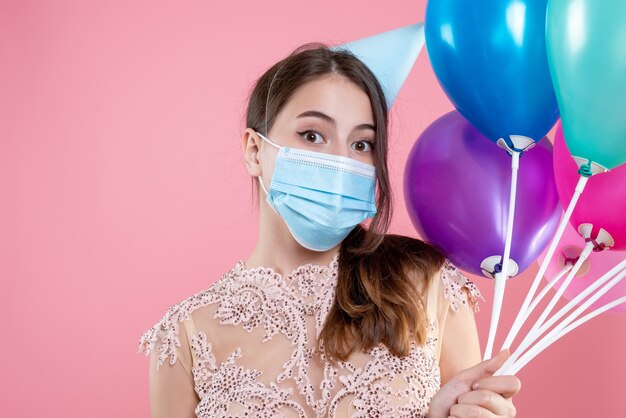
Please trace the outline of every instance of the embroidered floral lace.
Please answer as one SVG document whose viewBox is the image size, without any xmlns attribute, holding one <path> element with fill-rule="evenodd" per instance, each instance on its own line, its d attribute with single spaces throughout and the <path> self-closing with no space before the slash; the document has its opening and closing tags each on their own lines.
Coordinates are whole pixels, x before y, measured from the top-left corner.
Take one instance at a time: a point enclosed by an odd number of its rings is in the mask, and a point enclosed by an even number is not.
<svg viewBox="0 0 626 418">
<path fill-rule="evenodd" d="M 428 290 L 427 310 L 430 324 L 426 343 L 422 346 L 412 343 L 410 355 L 403 358 L 395 357 L 381 344 L 366 352 L 354 352 L 347 361 L 333 365 L 314 345 L 333 301 L 338 262 L 338 251 L 328 265 L 305 264 L 288 274 L 282 276 L 270 268 L 260 267 L 246 268 L 242 259 L 206 290 L 202 291 L 171 307 L 159 321 L 140 337 L 139 351 L 151 356 L 157 366 L 151 380 L 165 367 L 176 368 L 170 371 L 174 383 L 167 386 L 167 396 L 196 396 L 197 402 L 195 413 L 199 418 L 231 417 L 424 417 L 433 396 L 440 388 L 439 360 L 441 349 L 440 342 L 448 309 L 458 310 L 462 306 L 477 313 L 480 291 L 448 259 Z M 179 394 L 170 391 L 187 391 Z"/>
</svg>

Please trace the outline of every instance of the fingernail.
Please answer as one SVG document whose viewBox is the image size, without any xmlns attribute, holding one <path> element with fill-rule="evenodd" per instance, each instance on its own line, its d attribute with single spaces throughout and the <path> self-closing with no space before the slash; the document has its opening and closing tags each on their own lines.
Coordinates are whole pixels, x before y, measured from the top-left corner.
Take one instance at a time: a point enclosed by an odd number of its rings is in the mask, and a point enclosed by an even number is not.
<svg viewBox="0 0 626 418">
<path fill-rule="evenodd" d="M 479 382 L 475 382 L 472 386 L 473 389 L 476 390 L 480 387 L 480 386 Z"/>
</svg>

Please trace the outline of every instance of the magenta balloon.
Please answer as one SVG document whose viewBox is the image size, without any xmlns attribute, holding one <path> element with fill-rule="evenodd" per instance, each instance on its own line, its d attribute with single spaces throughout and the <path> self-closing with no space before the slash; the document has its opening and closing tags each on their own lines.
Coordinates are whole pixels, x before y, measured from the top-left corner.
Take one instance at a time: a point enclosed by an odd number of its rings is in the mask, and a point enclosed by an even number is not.
<svg viewBox="0 0 626 418">
<path fill-rule="evenodd" d="M 570 221 L 575 229 L 582 223 L 590 223 L 594 225 L 594 235 L 598 228 L 604 228 L 612 237 L 615 241 L 614 250 L 626 250 L 626 163 L 607 172 L 595 175 L 589 178 L 573 212 Z M 554 146 L 554 166 L 557 188 L 563 207 L 566 208 L 573 195 L 577 183 L 580 176 L 577 172 L 578 168 L 569 151 L 564 139 L 561 123 L 559 120 L 557 127 Z"/>
<path fill-rule="evenodd" d="M 616 251 L 603 251 L 599 252 L 592 252 L 587 261 L 588 266 L 585 270 L 584 274 L 577 274 L 569 285 L 564 291 L 563 296 L 566 300 L 571 300 L 577 296 L 603 275 L 625 259 L 626 259 L 626 252 Z M 579 251 L 586 245 L 583 239 L 576 231 L 572 225 L 567 225 L 554 256 L 549 262 L 545 277 L 548 282 L 553 278 L 561 271 L 563 265 L 559 263 L 560 254 L 569 247 L 571 248 L 575 246 Z M 626 280 L 622 280 L 590 306 L 591 310 L 598 308 L 619 298 L 626 296 Z M 626 303 L 615 307 L 607 312 L 626 313 Z M 545 257 L 545 250 L 538 258 L 538 262 L 542 263 Z M 558 289 L 564 278 L 555 284 L 554 288 Z"/>
<path fill-rule="evenodd" d="M 442 249 L 457 266 L 472 273 L 481 274 L 480 264 L 487 256 L 502 255 L 504 250 L 511 177 L 511 157 L 502 149 L 485 137 L 457 112 L 453 111 L 436 120 L 422 133 L 410 152 L 404 174 L 404 186 L 405 198 L 410 218 L 421 237 Z M 555 184 L 552 165 L 552 144 L 545 138 L 521 156 L 518 177 L 517 198 L 511 252 L 511 258 L 518 264 L 520 273 L 531 264 L 548 244 L 557 227 L 561 210 Z"/>
</svg>

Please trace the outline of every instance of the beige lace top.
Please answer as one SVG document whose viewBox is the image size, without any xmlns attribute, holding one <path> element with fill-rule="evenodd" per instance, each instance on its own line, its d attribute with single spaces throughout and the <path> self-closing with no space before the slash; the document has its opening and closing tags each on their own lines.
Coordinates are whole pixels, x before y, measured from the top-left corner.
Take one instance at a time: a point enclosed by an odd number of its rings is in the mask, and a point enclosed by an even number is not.
<svg viewBox="0 0 626 418">
<path fill-rule="evenodd" d="M 164 367 L 180 368 L 179 380 L 166 387 L 159 385 L 157 391 L 166 390 L 169 397 L 184 396 L 170 391 L 194 391 L 198 401 L 195 412 L 198 417 L 424 417 L 431 400 L 440 387 L 439 357 L 441 350 L 441 338 L 448 310 L 462 307 L 478 312 L 479 290 L 448 259 L 428 291 L 427 309 L 430 324 L 426 344 L 420 347 L 414 342 L 409 356 L 403 358 L 395 357 L 381 344 L 366 352 L 354 352 L 347 361 L 332 365 L 314 345 L 333 301 L 339 255 L 338 251 L 328 265 L 305 264 L 286 275 L 280 275 L 271 268 L 257 267 L 246 269 L 244 261 L 240 260 L 208 288 L 171 307 L 159 321 L 141 336 L 139 351 L 148 355 L 154 350 L 158 360 L 156 373 Z"/>
</svg>

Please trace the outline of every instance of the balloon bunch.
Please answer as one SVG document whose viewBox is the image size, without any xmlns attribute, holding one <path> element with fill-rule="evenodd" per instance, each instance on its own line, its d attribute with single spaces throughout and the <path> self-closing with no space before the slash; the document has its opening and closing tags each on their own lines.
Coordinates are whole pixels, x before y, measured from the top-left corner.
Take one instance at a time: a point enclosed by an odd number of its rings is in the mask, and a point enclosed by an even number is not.
<svg viewBox="0 0 626 418">
<path fill-rule="evenodd" d="M 509 348 L 529 314 L 556 283 L 565 278 L 538 321 L 497 374 L 516 372 L 547 346 L 565 334 L 600 313 L 626 303 L 625 294 L 579 319 L 580 314 L 599 300 L 626 276 L 626 259 L 572 297 L 570 303 L 548 320 L 549 314 L 594 251 L 626 249 L 626 166 L 618 167 L 626 161 L 626 121 L 619 109 L 626 92 L 626 63 L 622 53 L 626 35 L 619 17 L 626 15 L 626 2 L 582 0 L 484 0 L 480 2 L 460 2 L 452 0 L 429 0 L 425 24 L 426 47 L 437 79 L 456 109 L 437 120 L 424 131 L 411 150 L 405 171 L 404 188 L 409 214 L 419 234 L 441 248 L 462 269 L 495 279 L 494 299 L 485 359 L 491 357 L 507 279 L 526 269 L 550 245 L 502 348 Z M 561 249 L 561 269 L 535 299 L 537 290 L 569 221 L 580 234 L 584 249 Z M 554 148 L 545 136 L 560 118 Z M 556 327 L 522 356 L 523 352 L 555 323 Z M 557 325 L 557 321 L 577 305 L 576 311 Z M 562 217 L 561 204 L 567 207 Z"/>
<path fill-rule="evenodd" d="M 626 210 L 626 164 L 622 164 L 587 183 L 583 193 L 576 188 L 582 177 L 579 173 L 580 168 L 568 149 L 560 122 L 556 131 L 554 147 L 554 172 L 561 201 L 568 206 L 569 212 L 563 218 L 562 225 L 542 260 L 541 266 L 528 294 L 520 312 L 504 343 L 504 348 L 510 346 L 520 328 L 550 288 L 565 276 L 552 299 L 515 351 L 496 374 L 516 373 L 538 354 L 554 342 L 575 328 L 607 310 L 626 310 L 626 280 L 622 281 L 626 274 L 626 253 L 619 250 L 626 250 L 626 219 L 623 215 Z M 541 278 L 552 264 L 554 270 L 554 264 L 560 265 L 560 269 L 552 274 L 553 278 L 533 300 Z M 552 326 L 575 307 L 578 308 L 557 325 L 522 356 L 524 351 Z M 547 319 L 561 296 L 569 300 L 567 305 Z M 563 237 L 569 219 L 571 229 L 575 228 L 574 237 Z M 558 242 L 562 248 L 557 261 L 552 260 Z M 591 307 L 596 309 L 580 318 L 581 313 Z M 625 129 L 622 140 L 626 141 Z M 622 154 L 625 162 L 626 154 Z"/>
</svg>

